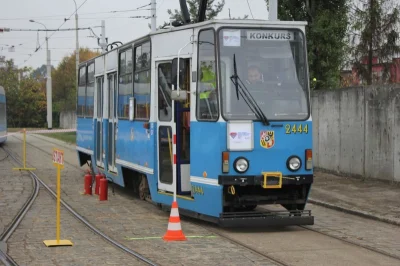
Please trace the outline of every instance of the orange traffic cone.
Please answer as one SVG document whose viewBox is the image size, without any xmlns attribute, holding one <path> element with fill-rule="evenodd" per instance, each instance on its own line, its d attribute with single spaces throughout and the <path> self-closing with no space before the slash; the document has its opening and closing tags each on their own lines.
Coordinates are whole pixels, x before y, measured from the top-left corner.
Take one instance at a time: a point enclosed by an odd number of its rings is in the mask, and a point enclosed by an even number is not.
<svg viewBox="0 0 400 266">
<path fill-rule="evenodd" d="M 173 201 L 171 209 L 171 212 L 167 231 L 163 238 L 164 240 L 169 241 L 184 241 L 188 239 L 185 236 L 182 231 L 179 214 L 177 201 Z"/>
</svg>

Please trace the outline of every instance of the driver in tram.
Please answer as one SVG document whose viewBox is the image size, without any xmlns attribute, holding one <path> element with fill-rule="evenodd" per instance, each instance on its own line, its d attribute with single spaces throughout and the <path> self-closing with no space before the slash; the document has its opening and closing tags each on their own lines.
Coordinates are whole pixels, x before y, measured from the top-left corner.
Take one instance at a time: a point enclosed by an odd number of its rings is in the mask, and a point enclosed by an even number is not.
<svg viewBox="0 0 400 266">
<path fill-rule="evenodd" d="M 247 84 L 259 84 L 264 83 L 264 79 L 262 74 L 259 68 L 260 67 L 254 66 L 256 65 L 252 65 L 248 67 L 248 79 L 246 80 Z"/>
</svg>

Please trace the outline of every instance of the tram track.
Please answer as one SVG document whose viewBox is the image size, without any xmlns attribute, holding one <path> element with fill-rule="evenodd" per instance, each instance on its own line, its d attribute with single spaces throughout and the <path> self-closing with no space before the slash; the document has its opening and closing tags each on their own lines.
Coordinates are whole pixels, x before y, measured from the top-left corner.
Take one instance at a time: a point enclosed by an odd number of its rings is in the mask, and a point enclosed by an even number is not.
<svg viewBox="0 0 400 266">
<path fill-rule="evenodd" d="M 264 257 L 272 261 L 278 265 L 290 265 L 279 259 L 263 252 L 258 250 L 250 245 L 238 240 L 231 237 L 227 234 L 223 233 L 219 228 L 214 228 L 214 225 L 210 226 L 206 226 L 201 222 L 191 219 L 193 218 L 188 217 L 193 223 L 208 230 L 213 233 L 233 243 Z M 303 229 L 309 231 L 331 238 L 353 245 L 353 246 L 371 251 L 400 261 L 400 256 L 394 255 L 376 248 L 361 244 L 354 241 L 348 240 L 341 237 L 337 236 L 317 230 L 304 226 L 299 225 L 298 227 Z M 51 153 L 34 145 L 30 144 L 28 145 L 47 154 L 51 155 Z M 83 172 L 83 170 L 75 165 L 66 161 L 64 162 L 69 165 Z M 55 142 L 49 141 L 50 143 L 59 144 Z M 36 138 L 41 139 L 40 136 Z"/>
<path fill-rule="evenodd" d="M 340 237 L 334 236 L 330 234 L 319 231 L 305 226 L 299 225 L 298 227 L 302 228 L 306 230 L 310 231 L 329 237 L 342 241 L 355 246 L 358 247 L 363 248 L 376 253 L 396 259 L 400 261 L 400 256 L 397 256 L 380 250 L 369 246 L 360 244 L 350 240 L 344 239 Z"/>
<path fill-rule="evenodd" d="M 31 175 L 30 176 L 32 180 L 33 188 L 32 192 L 28 199 L 19 211 L 10 224 L 0 236 L 0 260 L 6 265 L 18 265 L 7 253 L 7 248 L 2 249 L 2 247 L 7 247 L 6 243 L 10 237 L 16 229 L 34 202 L 38 195 L 39 191 L 39 181 Z M 16 161 L 4 147 L 0 147 L 16 162 L 18 163 L 20 162 Z"/>
<path fill-rule="evenodd" d="M 241 241 L 239 241 L 223 233 L 218 231 L 217 229 L 211 228 L 209 226 L 205 227 L 198 222 L 197 221 L 193 223 L 195 223 L 199 226 L 229 241 L 246 249 L 263 257 L 271 261 L 272 261 L 278 265 L 283 266 L 291 266 L 291 264 L 288 264 L 281 260 L 274 257 L 270 255 L 268 255 L 248 245 Z"/>
<path fill-rule="evenodd" d="M 51 195 L 54 199 L 58 199 L 56 193 L 48 186 L 32 171 L 28 171 L 34 183 L 34 188 L 33 192 L 28 200 L 21 209 L 14 219 L 11 224 L 0 237 L 0 243 L 3 242 L 5 243 L 12 234 L 14 232 L 37 197 L 39 190 L 41 184 Z M 80 221 L 92 231 L 97 235 L 101 237 L 112 245 L 123 251 L 133 257 L 152 266 L 159 265 L 154 262 L 131 249 L 130 249 L 118 242 L 113 239 L 102 232 L 84 218 L 71 207 L 67 203 L 61 199 L 62 206 L 66 208 L 74 217 Z M 0 260 L 7 265 L 18 265 L 8 254 L 0 249 Z M 16 163 L 20 165 L 22 164 L 12 152 L 3 146 L 2 148 Z"/>
<path fill-rule="evenodd" d="M 255 248 L 224 233 L 220 232 L 219 228 L 210 228 L 216 226 L 214 225 L 209 226 L 209 225 L 205 226 L 197 221 L 192 221 L 192 222 L 205 229 L 233 243 L 241 246 L 251 251 L 272 261 L 278 265 L 287 266 L 291 265 L 275 257 L 258 250 Z M 347 240 L 340 237 L 334 236 L 327 233 L 321 232 L 317 230 L 309 228 L 299 225 L 301 226 L 295 226 L 309 231 L 323 235 L 327 237 L 333 238 L 337 240 L 342 241 L 348 244 L 374 252 L 400 261 L 400 257 L 380 250 L 375 248 L 364 245 Z M 188 218 L 191 220 L 193 218 Z"/>
</svg>

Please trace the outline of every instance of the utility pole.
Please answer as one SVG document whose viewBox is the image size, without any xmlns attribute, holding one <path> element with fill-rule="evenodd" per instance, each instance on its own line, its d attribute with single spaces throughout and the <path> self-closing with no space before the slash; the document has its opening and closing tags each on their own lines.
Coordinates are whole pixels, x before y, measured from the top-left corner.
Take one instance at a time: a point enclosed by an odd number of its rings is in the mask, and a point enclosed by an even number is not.
<svg viewBox="0 0 400 266">
<path fill-rule="evenodd" d="M 151 0 L 151 32 L 155 32 L 156 30 L 156 0 Z"/>
<path fill-rule="evenodd" d="M 79 59 L 79 50 L 78 33 L 78 20 L 77 7 L 76 2 L 77 1 L 73 0 L 75 4 L 75 13 L 76 31 L 76 80 L 77 92 L 78 90 L 78 79 Z"/>
<path fill-rule="evenodd" d="M 278 0 L 270 0 L 269 3 L 269 19 L 270 21 L 274 21 L 278 20 L 277 15 L 278 11 L 277 13 L 278 5 Z"/>
<path fill-rule="evenodd" d="M 101 36 L 101 40 L 100 44 L 99 44 L 102 49 L 102 53 L 105 53 L 106 52 L 107 42 L 106 44 L 105 29 L 105 22 L 103 19 L 101 22 L 101 29 L 102 33 Z"/>
<path fill-rule="evenodd" d="M 32 22 L 40 24 L 44 26 L 46 30 L 46 42 L 47 62 L 47 78 L 46 85 L 47 105 L 47 116 L 48 130 L 52 129 L 52 88 L 51 69 L 51 61 L 50 57 L 51 57 L 50 51 L 48 48 L 48 44 L 47 27 L 42 23 L 35 21 L 31 19 L 30 22 Z"/>
<path fill-rule="evenodd" d="M 46 85 L 47 89 L 47 103 L 48 129 L 52 129 L 52 88 L 51 69 L 51 54 L 49 49 L 48 48 L 48 43 L 47 30 L 46 32 L 46 40 L 47 60 L 47 81 Z"/>
</svg>

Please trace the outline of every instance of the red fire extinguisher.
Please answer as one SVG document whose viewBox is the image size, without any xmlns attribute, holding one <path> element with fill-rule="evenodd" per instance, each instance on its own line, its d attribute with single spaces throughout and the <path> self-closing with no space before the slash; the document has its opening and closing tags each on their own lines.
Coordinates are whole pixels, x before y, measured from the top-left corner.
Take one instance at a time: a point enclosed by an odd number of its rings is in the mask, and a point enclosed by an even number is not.
<svg viewBox="0 0 400 266">
<path fill-rule="evenodd" d="M 107 200 L 108 196 L 108 180 L 104 177 L 100 180 L 99 195 L 99 199 L 100 201 L 104 201 Z"/>
<path fill-rule="evenodd" d="M 100 180 L 101 180 L 102 175 L 100 172 L 96 174 L 95 179 L 96 184 L 95 185 L 95 194 L 98 195 L 99 195 Z"/>
<path fill-rule="evenodd" d="M 92 195 L 92 177 L 90 171 L 88 170 L 84 177 L 84 186 L 85 194 L 88 195 Z"/>
</svg>

